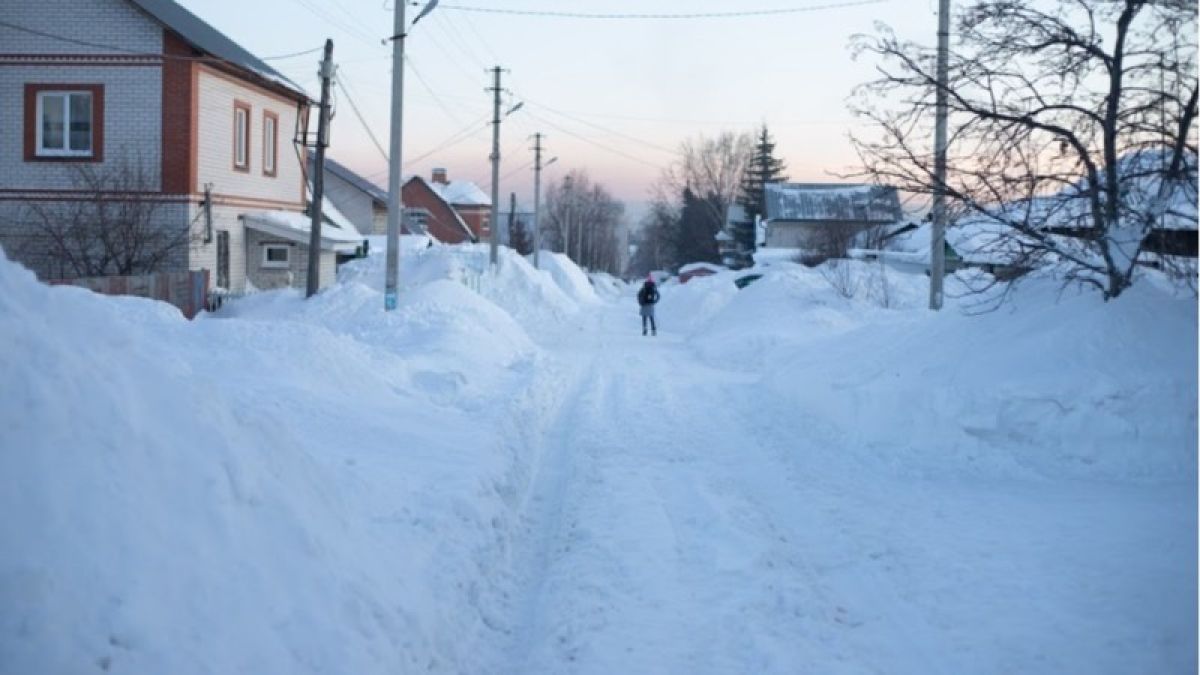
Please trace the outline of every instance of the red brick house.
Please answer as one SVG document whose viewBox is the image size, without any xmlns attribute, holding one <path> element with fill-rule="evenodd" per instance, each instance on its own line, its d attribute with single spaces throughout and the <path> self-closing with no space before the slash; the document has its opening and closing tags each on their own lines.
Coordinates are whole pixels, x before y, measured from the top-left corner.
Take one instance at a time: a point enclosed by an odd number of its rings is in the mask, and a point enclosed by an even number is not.
<svg viewBox="0 0 1200 675">
<path fill-rule="evenodd" d="M 471 181 L 448 181 L 446 169 L 433 169 L 431 180 L 418 176 L 413 176 L 404 183 L 402 190 L 402 200 L 405 206 L 406 220 L 411 231 L 424 232 L 444 243 L 478 242 L 490 236 L 491 203 L 489 197 Z"/>
</svg>

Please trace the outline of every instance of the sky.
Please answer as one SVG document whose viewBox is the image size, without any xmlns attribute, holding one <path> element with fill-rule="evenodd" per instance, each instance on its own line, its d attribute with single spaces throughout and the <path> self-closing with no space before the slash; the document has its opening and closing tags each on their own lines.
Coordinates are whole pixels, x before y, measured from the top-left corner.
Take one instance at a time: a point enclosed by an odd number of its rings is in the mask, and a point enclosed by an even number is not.
<svg viewBox="0 0 1200 675">
<path fill-rule="evenodd" d="M 404 173 L 428 175 L 433 167 L 446 167 L 452 179 L 468 179 L 490 191 L 491 114 L 490 67 L 501 65 L 506 108 L 525 103 L 501 124 L 501 200 L 515 191 L 521 204 L 533 204 L 532 133 L 544 133 L 545 160 L 558 159 L 543 172 L 543 186 L 573 169 L 581 169 L 636 211 L 683 140 L 726 131 L 751 131 L 765 122 L 793 181 L 835 181 L 857 161 L 847 136 L 857 127 L 845 104 L 854 86 L 872 79 L 874 64 L 866 58 L 855 62 L 848 47 L 852 34 L 873 32 L 876 21 L 889 25 L 901 36 L 931 44 L 936 38 L 935 0 L 890 0 L 846 5 L 846 0 L 744 0 L 740 2 L 657 0 L 556 1 L 552 0 L 460 0 L 442 3 L 412 29 L 406 43 L 403 150 Z M 184 6 L 262 58 L 319 49 L 327 36 L 333 39 L 339 81 L 329 155 L 378 183 L 387 184 L 387 163 L 349 104 L 355 104 L 381 146 L 389 147 L 391 49 L 382 42 L 390 33 L 394 10 L 390 0 L 181 0 Z M 757 16 L 684 19 L 597 19 L 471 11 L 464 8 L 616 14 L 720 13 L 805 8 L 803 12 Z M 318 51 L 268 62 L 317 96 Z M 409 23 L 420 8 L 410 4 L 406 10 Z"/>
</svg>

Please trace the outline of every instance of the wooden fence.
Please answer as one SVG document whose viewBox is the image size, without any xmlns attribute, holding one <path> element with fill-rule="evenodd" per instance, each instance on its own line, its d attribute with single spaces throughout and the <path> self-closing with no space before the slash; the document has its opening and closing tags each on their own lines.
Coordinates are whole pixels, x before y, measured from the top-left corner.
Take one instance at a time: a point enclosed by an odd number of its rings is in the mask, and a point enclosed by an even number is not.
<svg viewBox="0 0 1200 675">
<path fill-rule="evenodd" d="M 53 285 L 71 285 L 86 288 L 94 292 L 107 295 L 127 295 L 147 298 L 167 302 L 175 306 L 190 320 L 208 306 L 208 270 L 183 272 L 165 272 L 131 276 L 111 276 L 48 281 Z"/>
</svg>

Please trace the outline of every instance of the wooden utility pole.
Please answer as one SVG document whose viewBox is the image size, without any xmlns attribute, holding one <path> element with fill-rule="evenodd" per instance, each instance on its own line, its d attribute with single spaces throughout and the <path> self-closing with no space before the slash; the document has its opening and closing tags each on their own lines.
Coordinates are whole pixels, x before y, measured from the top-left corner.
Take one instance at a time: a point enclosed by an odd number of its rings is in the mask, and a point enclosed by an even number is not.
<svg viewBox="0 0 1200 675">
<path fill-rule="evenodd" d="M 328 145 L 328 127 L 330 119 L 330 86 L 334 71 L 332 59 L 333 41 L 327 38 L 319 73 L 322 83 L 314 166 L 312 172 L 312 197 L 307 274 L 306 297 L 314 296 L 319 290 L 320 249 L 321 235 L 323 188 L 325 149 Z"/>
<path fill-rule="evenodd" d="M 937 84 L 935 116 L 935 183 L 932 210 L 930 293 L 930 310 L 941 310 L 943 303 L 943 289 L 945 270 L 945 185 L 947 169 L 947 129 L 948 103 L 947 99 L 949 23 L 950 0 L 939 0 L 939 11 L 937 66 Z"/>
</svg>

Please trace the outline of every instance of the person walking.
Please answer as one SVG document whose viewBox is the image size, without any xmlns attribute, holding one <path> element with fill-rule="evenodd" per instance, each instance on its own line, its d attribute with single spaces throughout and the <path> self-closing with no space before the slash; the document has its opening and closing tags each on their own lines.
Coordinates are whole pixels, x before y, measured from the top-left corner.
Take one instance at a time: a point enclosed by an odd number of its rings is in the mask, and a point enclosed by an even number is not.
<svg viewBox="0 0 1200 675">
<path fill-rule="evenodd" d="M 638 300 L 642 322 L 642 331 L 643 336 L 647 335 L 647 324 L 648 324 L 652 335 L 656 337 L 656 328 L 654 308 L 660 297 L 658 290 L 652 276 L 648 274 L 647 278 L 642 287 L 638 293 Z"/>
</svg>

